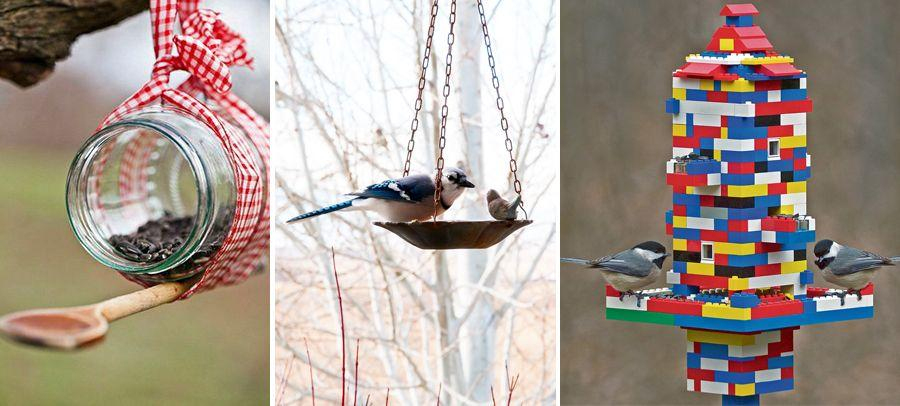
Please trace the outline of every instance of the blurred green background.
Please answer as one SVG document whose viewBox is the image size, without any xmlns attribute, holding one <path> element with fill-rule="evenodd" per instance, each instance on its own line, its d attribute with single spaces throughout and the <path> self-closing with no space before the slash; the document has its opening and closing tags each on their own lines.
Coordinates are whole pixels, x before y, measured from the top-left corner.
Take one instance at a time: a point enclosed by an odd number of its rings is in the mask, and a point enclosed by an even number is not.
<svg viewBox="0 0 900 406">
<path fill-rule="evenodd" d="M 671 206 L 671 188 L 665 184 L 665 161 L 671 157 L 671 117 L 664 113 L 664 99 L 671 97 L 671 72 L 683 64 L 685 55 L 703 50 L 717 27 L 724 23 L 719 14 L 723 1 L 603 1 L 571 0 L 561 3 L 562 55 L 561 256 L 595 257 L 625 249 L 643 240 L 656 239 L 671 249 L 671 238 L 665 234 L 664 214 Z M 779 52 L 795 57 L 796 66 L 809 74 L 809 93 L 815 105 L 807 124 L 813 176 L 809 183 L 809 213 L 817 218 L 817 236 L 886 254 L 900 255 L 900 160 L 900 83 L 897 72 L 900 61 L 900 1 L 799 1 L 755 1 L 761 14 L 755 19 Z M 561 399 L 563 404 L 720 404 L 720 396 L 685 391 L 685 333 L 678 328 L 604 320 L 603 281 L 600 274 L 572 266 L 561 267 Z M 900 269 L 886 268 L 876 279 L 875 319 L 803 327 L 796 335 L 795 390 L 761 397 L 764 404 L 897 404 L 900 394 L 900 315 Z M 816 286 L 830 286 L 816 273 Z"/>
<path fill-rule="evenodd" d="M 148 16 L 146 12 L 115 26 L 80 38 L 72 50 L 72 57 L 60 63 L 51 77 L 35 86 L 24 90 L 0 80 L 0 281 L 0 314 L 37 307 L 82 305 L 133 291 L 140 288 L 92 260 L 78 244 L 69 227 L 65 209 L 65 182 L 70 160 L 104 115 L 147 80 L 152 62 Z M 268 272 L 237 286 L 218 289 L 112 323 L 105 342 L 77 353 L 47 352 L 0 339 L 0 405 L 189 405 L 248 405 L 269 404 L 269 339 Z M 221 10 L 225 19 L 251 41 L 250 51 L 257 59 L 256 71 L 235 68 L 235 90 L 253 104 L 258 111 L 268 115 L 268 1 L 219 0 L 203 4 Z"/>
</svg>

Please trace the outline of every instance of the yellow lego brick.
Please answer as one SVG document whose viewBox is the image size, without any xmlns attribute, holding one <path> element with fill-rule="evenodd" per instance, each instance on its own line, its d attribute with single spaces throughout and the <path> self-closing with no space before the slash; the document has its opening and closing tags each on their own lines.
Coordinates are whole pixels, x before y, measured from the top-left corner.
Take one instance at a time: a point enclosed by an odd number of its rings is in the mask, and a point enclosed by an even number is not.
<svg viewBox="0 0 900 406">
<path fill-rule="evenodd" d="M 735 396 L 748 396 L 756 394 L 755 389 L 755 383 L 750 383 L 748 384 L 735 384 Z"/>
<path fill-rule="evenodd" d="M 686 125 L 684 124 L 673 124 L 672 129 L 672 135 L 675 136 L 679 136 L 683 137 L 686 136 Z"/>
<path fill-rule="evenodd" d="M 802 181 L 800 182 L 791 182 L 787 183 L 787 193 L 791 194 L 792 193 L 805 193 L 807 190 L 807 181 Z"/>
<path fill-rule="evenodd" d="M 764 184 L 757 185 L 732 185 L 728 187 L 728 195 L 731 197 L 754 197 L 766 195 L 768 194 L 768 185 Z M 788 193 L 793 193 L 789 191 Z"/>
<path fill-rule="evenodd" d="M 784 206 L 779 206 L 776 214 L 783 215 L 793 215 L 794 213 L 794 206 L 792 205 L 782 205 Z"/>
<path fill-rule="evenodd" d="M 705 303 L 702 307 L 702 316 L 716 318 L 734 320 L 750 320 L 751 316 L 751 308 L 735 308 L 728 305 L 717 303 Z"/>
<path fill-rule="evenodd" d="M 714 252 L 718 254 L 737 255 L 750 255 L 755 254 L 756 244 L 754 243 L 740 243 L 718 242 L 713 242 Z"/>
<path fill-rule="evenodd" d="M 746 346 L 755 344 L 755 336 L 751 334 L 734 334 L 701 330 L 687 330 L 687 339 L 692 342 L 710 343 L 715 344 L 729 345 Z"/>
<path fill-rule="evenodd" d="M 686 186 L 686 194 L 694 194 L 695 192 L 695 187 L 693 186 Z"/>
<path fill-rule="evenodd" d="M 686 251 L 687 249 L 687 240 L 685 239 L 673 239 L 673 251 Z M 674 216 L 673 218 L 673 224 L 674 222 Z"/>
<path fill-rule="evenodd" d="M 672 97 L 679 100 L 685 100 L 686 98 L 686 89 L 682 88 L 673 88 L 672 91 L 673 96 Z"/>
<path fill-rule="evenodd" d="M 688 262 L 686 265 L 686 270 L 688 274 L 699 275 L 714 276 L 715 274 L 714 263 L 700 263 Z"/>
<path fill-rule="evenodd" d="M 785 149 L 783 148 L 788 148 L 807 147 L 807 137 L 804 135 L 795 135 L 797 136 L 785 137 L 780 138 L 780 148 Z"/>
<path fill-rule="evenodd" d="M 721 161 L 721 150 L 714 150 L 714 156 L 713 158 L 718 161 Z"/>
<path fill-rule="evenodd" d="M 798 273 L 803 271 L 807 269 L 807 265 L 806 261 L 794 261 L 790 262 L 786 262 L 781 264 L 781 274 L 787 274 Z"/>
<path fill-rule="evenodd" d="M 749 289 L 749 279 L 739 278 L 736 276 L 732 276 L 728 281 L 728 290 L 730 291 L 745 290 Z"/>
<path fill-rule="evenodd" d="M 686 217 L 684 216 L 673 216 L 673 227 L 676 228 L 686 228 L 687 223 L 686 222 Z"/>
<path fill-rule="evenodd" d="M 728 128 L 726 127 L 722 127 L 720 130 L 720 138 L 725 139 L 729 138 L 728 137 Z"/>
<path fill-rule="evenodd" d="M 754 83 L 745 79 L 741 78 L 734 81 L 729 82 L 725 81 L 722 82 L 722 91 L 735 92 L 751 92 L 755 91 L 755 87 Z"/>
<path fill-rule="evenodd" d="M 772 57 L 759 57 L 743 59 L 741 62 L 744 65 L 762 65 L 766 64 L 787 63 L 794 63 L 794 58 L 787 56 L 774 56 Z"/>
<path fill-rule="evenodd" d="M 730 51 L 734 50 L 734 39 L 725 38 L 721 38 L 723 39 L 720 39 L 719 47 L 721 51 Z"/>
<path fill-rule="evenodd" d="M 712 80 L 701 80 L 700 83 L 700 90 L 710 91 L 714 91 L 714 81 Z"/>
</svg>

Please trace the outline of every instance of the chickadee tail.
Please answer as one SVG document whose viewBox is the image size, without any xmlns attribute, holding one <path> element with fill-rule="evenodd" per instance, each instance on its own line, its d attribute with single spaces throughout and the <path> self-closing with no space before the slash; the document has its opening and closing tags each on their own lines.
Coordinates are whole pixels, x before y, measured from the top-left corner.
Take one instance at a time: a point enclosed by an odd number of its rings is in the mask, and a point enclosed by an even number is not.
<svg viewBox="0 0 900 406">
<path fill-rule="evenodd" d="M 575 258 L 560 258 L 561 263 L 562 262 L 569 263 L 573 263 L 588 266 L 592 264 L 592 261 L 590 260 Z"/>
<path fill-rule="evenodd" d="M 895 256 L 889 258 L 891 262 L 895 264 L 900 265 L 900 256 Z"/>
<path fill-rule="evenodd" d="M 297 216 L 287 221 L 287 223 L 292 223 L 325 214 L 337 211 L 351 207 L 355 198 L 350 200 L 335 204 L 325 207 L 306 213 Z"/>
<path fill-rule="evenodd" d="M 521 201 L 521 196 L 519 195 L 517 195 L 515 199 L 510 203 L 510 209 L 513 210 L 517 208 L 520 205 Z"/>
</svg>

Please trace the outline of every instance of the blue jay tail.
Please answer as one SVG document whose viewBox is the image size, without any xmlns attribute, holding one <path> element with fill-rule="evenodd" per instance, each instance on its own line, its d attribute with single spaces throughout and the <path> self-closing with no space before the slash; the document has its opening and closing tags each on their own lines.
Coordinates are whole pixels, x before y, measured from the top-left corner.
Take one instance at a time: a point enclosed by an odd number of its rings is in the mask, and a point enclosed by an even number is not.
<svg viewBox="0 0 900 406">
<path fill-rule="evenodd" d="M 583 265 L 591 265 L 593 261 L 589 260 L 576 258 L 560 258 L 561 263 L 562 262 L 569 263 L 573 263 Z"/>
<path fill-rule="evenodd" d="M 287 221 L 287 223 L 292 223 L 325 214 L 344 209 L 351 207 L 355 199 L 351 199 L 340 203 L 335 204 L 325 207 L 306 213 L 297 216 Z"/>
</svg>

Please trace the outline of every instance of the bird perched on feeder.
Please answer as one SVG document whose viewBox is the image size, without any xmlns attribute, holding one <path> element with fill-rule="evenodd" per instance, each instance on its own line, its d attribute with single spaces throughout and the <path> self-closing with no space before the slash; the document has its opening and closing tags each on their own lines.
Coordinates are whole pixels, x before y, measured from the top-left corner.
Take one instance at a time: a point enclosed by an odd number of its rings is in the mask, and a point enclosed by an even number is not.
<svg viewBox="0 0 900 406">
<path fill-rule="evenodd" d="M 636 296 L 639 308 L 642 295 L 634 291 L 651 284 L 661 275 L 663 263 L 668 255 L 663 245 L 654 241 L 648 241 L 639 244 L 630 249 L 611 255 L 592 260 L 573 258 L 561 258 L 562 262 L 579 264 L 598 269 L 606 281 L 618 291 Z M 625 295 L 621 294 L 620 299 Z"/>
<path fill-rule="evenodd" d="M 363 191 L 348 194 L 354 198 L 310 212 L 299 215 L 286 222 L 291 223 L 329 213 L 341 210 L 367 210 L 376 212 L 390 222 L 404 222 L 428 220 L 435 213 L 434 196 L 436 188 L 434 178 L 424 174 L 416 174 L 397 179 L 386 181 L 366 187 Z M 437 216 L 441 214 L 451 207 L 454 201 L 462 194 L 465 189 L 476 187 L 467 178 L 466 173 L 461 169 L 454 167 L 448 167 L 442 173 L 442 188 L 437 209 Z"/>
<path fill-rule="evenodd" d="M 840 294 L 842 304 L 847 293 L 855 293 L 861 301 L 860 289 L 865 288 L 873 278 L 875 271 L 884 266 L 893 266 L 900 262 L 900 257 L 884 257 L 873 253 L 842 245 L 831 240 L 825 239 L 816 243 L 814 247 L 814 253 L 817 258 L 815 263 L 822 273 L 825 280 L 831 283 L 847 288 L 847 292 Z"/>
<path fill-rule="evenodd" d="M 517 209 L 521 201 L 521 196 L 517 195 L 515 199 L 511 202 L 503 199 L 497 191 L 493 189 L 490 189 L 487 194 L 486 198 L 489 212 L 492 217 L 497 220 L 515 220 L 517 217 Z"/>
</svg>

